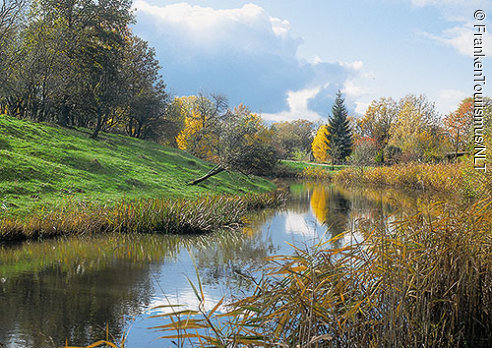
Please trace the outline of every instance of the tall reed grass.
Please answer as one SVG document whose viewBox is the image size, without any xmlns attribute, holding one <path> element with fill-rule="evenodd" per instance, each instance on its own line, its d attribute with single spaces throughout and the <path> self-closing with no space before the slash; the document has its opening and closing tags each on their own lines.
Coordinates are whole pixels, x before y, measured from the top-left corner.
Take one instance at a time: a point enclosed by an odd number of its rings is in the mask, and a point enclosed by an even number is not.
<svg viewBox="0 0 492 348">
<path fill-rule="evenodd" d="M 211 311 L 182 309 L 166 316 L 173 318 L 172 322 L 157 328 L 165 332 L 165 337 L 180 340 L 182 346 L 217 347 L 239 347 L 254 346 L 279 347 L 492 347 L 492 210 L 490 199 L 477 203 L 465 211 L 447 212 L 438 206 L 432 206 L 433 214 L 428 210 L 390 223 L 371 223 L 361 224 L 362 241 L 339 248 L 329 247 L 335 240 L 306 249 L 296 248 L 295 255 L 272 257 L 268 275 L 256 282 L 254 293 L 231 304 L 227 312 L 217 314 L 220 303 Z M 199 286 L 194 288 L 200 301 L 205 300 Z"/>
<path fill-rule="evenodd" d="M 23 219 L 9 218 L 0 219 L 0 243 L 42 238 L 49 238 L 67 235 L 78 235 L 98 233 L 136 233 L 140 232 L 151 233 L 193 234 L 204 233 L 220 229 L 229 229 L 237 227 L 243 224 L 243 216 L 249 211 L 277 205 L 283 201 L 284 192 L 276 191 L 271 193 L 257 194 L 248 194 L 240 196 L 206 196 L 193 200 L 180 199 L 176 200 L 155 199 L 139 200 L 123 200 L 110 207 L 104 207 L 82 203 L 69 203 L 59 209 L 45 212 L 41 211 Z"/>
<path fill-rule="evenodd" d="M 321 167 L 316 167 L 310 166 L 305 168 L 299 173 L 297 175 L 298 178 L 314 180 L 325 180 L 330 179 L 332 175 L 328 169 Z"/>
<path fill-rule="evenodd" d="M 333 179 L 335 183 L 346 185 L 370 185 L 378 187 L 389 186 L 401 189 L 414 190 L 429 190 L 452 193 L 458 193 L 470 196 L 479 197 L 492 194 L 492 175 L 482 173 L 472 168 L 465 163 L 454 163 L 452 164 L 410 164 L 376 167 L 368 167 L 364 168 L 350 167 L 337 172 L 333 174 Z"/>
</svg>

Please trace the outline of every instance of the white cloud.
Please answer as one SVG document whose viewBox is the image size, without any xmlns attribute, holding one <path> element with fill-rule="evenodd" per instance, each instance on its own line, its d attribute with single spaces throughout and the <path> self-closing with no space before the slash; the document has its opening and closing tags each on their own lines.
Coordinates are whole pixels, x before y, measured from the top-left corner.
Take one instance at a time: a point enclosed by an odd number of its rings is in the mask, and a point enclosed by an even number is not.
<svg viewBox="0 0 492 348">
<path fill-rule="evenodd" d="M 134 6 L 137 10 L 137 20 L 136 33 L 156 48 L 157 57 L 163 67 L 162 74 L 171 92 L 177 95 L 191 95 L 199 91 L 225 94 L 229 99 L 230 106 L 244 103 L 272 120 L 293 119 L 300 117 L 316 120 L 331 107 L 336 90 L 342 89 L 346 80 L 355 74 L 361 74 L 363 65 L 360 61 L 345 63 L 327 63 L 317 59 L 313 62 L 307 62 L 298 58 L 296 53 L 303 40 L 292 35 L 289 22 L 284 19 L 271 16 L 262 7 L 252 4 L 246 4 L 239 8 L 227 9 L 216 9 L 209 7 L 193 6 L 185 2 L 163 6 L 155 6 L 144 0 L 137 0 Z"/>
<path fill-rule="evenodd" d="M 340 62 L 339 64 L 343 67 L 345 67 L 354 70 L 358 71 L 362 69 L 363 67 L 363 62 L 361 61 L 355 61 L 353 62 Z"/>
<path fill-rule="evenodd" d="M 357 84 L 352 80 L 346 80 L 344 84 L 344 88 L 342 89 L 342 93 L 343 93 L 349 98 L 351 98 L 355 99 L 362 96 L 367 95 L 368 91 L 369 90 L 365 87 Z"/>
<path fill-rule="evenodd" d="M 304 119 L 314 121 L 321 119 L 320 114 L 309 109 L 308 104 L 309 100 L 314 98 L 320 91 L 320 86 L 315 88 L 309 88 L 297 91 L 287 91 L 287 97 L 288 111 L 283 111 L 276 113 L 268 113 L 261 115 L 265 120 L 274 121 L 291 121 L 297 119 Z"/>
<path fill-rule="evenodd" d="M 473 58 L 475 32 L 478 33 L 477 29 L 473 27 L 473 23 L 465 23 L 465 24 L 444 30 L 441 35 L 435 35 L 427 33 L 423 33 L 421 34 L 431 39 L 452 47 L 462 54 Z M 483 42 L 481 45 L 484 51 L 483 53 L 488 57 L 492 56 L 492 35 L 487 32 L 482 35 Z"/>
<path fill-rule="evenodd" d="M 448 89 L 439 91 L 438 97 L 436 101 L 436 106 L 442 113 L 447 114 L 457 109 L 458 106 L 461 101 L 468 96 L 465 92 L 459 90 Z"/>
<path fill-rule="evenodd" d="M 282 20 L 278 18 L 272 17 L 270 17 L 270 21 L 272 25 L 272 29 L 274 33 L 278 36 L 285 37 L 288 35 L 290 28 L 290 23 L 286 20 Z"/>
</svg>

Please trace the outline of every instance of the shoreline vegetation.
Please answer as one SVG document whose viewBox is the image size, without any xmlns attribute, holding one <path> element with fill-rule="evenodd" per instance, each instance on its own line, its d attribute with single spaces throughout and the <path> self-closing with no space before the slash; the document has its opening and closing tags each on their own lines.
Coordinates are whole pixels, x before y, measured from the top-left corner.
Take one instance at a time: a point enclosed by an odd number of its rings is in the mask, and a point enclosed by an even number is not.
<svg viewBox="0 0 492 348">
<path fill-rule="evenodd" d="M 271 256 L 269 272 L 260 279 L 252 280 L 256 283 L 254 294 L 244 297 L 227 306 L 226 312 L 219 313 L 216 307 L 209 311 L 177 307 L 174 313 L 161 317 L 172 316 L 171 324 L 156 327 L 165 338 L 177 340 L 179 347 L 195 341 L 197 346 L 227 347 L 231 346 L 340 347 L 356 346 L 367 347 L 399 346 L 452 347 L 488 347 L 492 341 L 492 250 L 491 237 L 492 215 L 490 199 L 478 202 L 464 211 L 451 212 L 438 205 L 433 205 L 432 209 L 443 209 L 436 218 L 424 211 L 397 221 L 366 223 L 359 226 L 360 241 L 339 248 L 331 247 L 328 241 L 309 248 L 296 247 L 293 256 Z M 195 291 L 200 304 L 206 300 L 201 292 Z M 342 233 L 329 242 L 343 237 Z"/>
<path fill-rule="evenodd" d="M 479 199 L 489 197 L 492 193 L 492 175 L 479 172 L 475 170 L 464 161 L 456 163 L 438 164 L 418 164 L 414 163 L 375 167 L 349 167 L 337 172 L 332 175 L 333 182 L 340 185 L 349 186 L 360 186 L 365 185 L 377 188 L 390 187 L 402 190 L 408 190 L 420 192 L 427 191 L 458 194 L 464 197 L 469 197 Z"/>
<path fill-rule="evenodd" d="M 244 216 L 251 211 L 276 206 L 284 200 L 285 193 L 279 189 L 272 192 L 257 194 L 246 194 L 239 196 L 212 195 L 200 197 L 194 200 L 184 199 L 156 199 L 122 200 L 111 206 L 103 207 L 98 205 L 80 204 L 71 204 L 62 209 L 35 214 L 24 218 L 5 218 L 0 221 L 0 243 L 9 243 L 35 239 L 43 239 L 64 236 L 117 233 L 156 233 L 179 234 L 197 234 L 206 233 L 222 229 L 234 229 L 244 224 Z"/>
</svg>

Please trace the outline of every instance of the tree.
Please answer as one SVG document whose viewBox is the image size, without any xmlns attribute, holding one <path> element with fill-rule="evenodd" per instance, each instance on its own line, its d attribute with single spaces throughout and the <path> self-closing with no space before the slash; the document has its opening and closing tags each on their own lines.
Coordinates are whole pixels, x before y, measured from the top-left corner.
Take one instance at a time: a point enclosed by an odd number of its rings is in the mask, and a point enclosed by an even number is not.
<svg viewBox="0 0 492 348">
<path fill-rule="evenodd" d="M 17 69 L 21 55 L 20 52 L 20 28 L 22 24 L 23 14 L 25 11 L 27 0 L 2 0 L 0 7 L 0 113 L 7 112 L 8 108 L 9 98 L 15 85 L 14 77 L 14 73 Z"/>
<path fill-rule="evenodd" d="M 322 125 L 318 130 L 313 140 L 312 145 L 312 152 L 315 159 L 319 161 L 327 161 L 328 157 L 328 153 L 330 146 L 330 136 L 328 130 L 328 125 Z"/>
<path fill-rule="evenodd" d="M 354 142 L 354 147 L 352 152 L 350 156 L 350 163 L 356 166 L 363 167 L 373 165 L 377 162 L 376 161 L 377 155 L 380 150 L 375 139 L 368 137 L 363 137 Z"/>
<path fill-rule="evenodd" d="M 168 124 L 165 118 L 165 112 L 169 98 L 165 90 L 165 85 L 159 73 L 160 67 L 158 62 L 155 57 L 155 51 L 143 40 L 131 34 L 126 37 L 126 44 L 124 48 L 124 55 L 122 65 L 122 83 L 126 84 L 124 90 L 126 102 L 121 106 L 123 119 L 119 122 L 124 122 L 125 132 L 130 136 L 142 138 L 158 139 L 165 132 L 164 129 Z"/>
<path fill-rule="evenodd" d="M 439 116 L 435 109 L 435 105 L 424 96 L 407 95 L 399 101 L 399 110 L 397 118 L 390 128 L 390 137 L 389 144 L 397 147 L 401 149 L 402 153 L 400 157 L 407 161 L 422 161 L 429 162 L 436 161 L 442 158 L 444 153 L 443 148 L 447 145 Z"/>
<path fill-rule="evenodd" d="M 338 91 L 336 97 L 335 102 L 332 108 L 332 114 L 330 118 L 329 117 L 328 131 L 330 135 L 330 147 L 328 152 L 332 159 L 332 161 L 341 162 L 345 162 L 346 158 L 351 154 L 352 149 L 352 138 L 349 120 L 347 119 L 348 113 L 344 104 L 344 100 L 340 91 Z"/>
<path fill-rule="evenodd" d="M 15 71 L 10 77 L 11 85 L 4 97 L 10 113 L 23 117 L 39 121 L 52 121 L 64 126 L 75 125 L 93 128 L 93 137 L 97 137 L 98 132 L 123 109 L 125 88 L 123 69 L 125 40 L 129 33 L 128 25 L 133 21 L 130 0 L 34 0 L 26 17 L 26 23 L 19 35 L 20 54 Z"/>
<path fill-rule="evenodd" d="M 364 117 L 357 121 L 357 126 L 361 133 L 362 137 L 368 137 L 374 140 L 375 147 L 378 153 L 378 157 L 384 162 L 383 150 L 387 145 L 390 138 L 390 130 L 398 115 L 398 104 L 390 98 L 381 98 L 378 100 L 373 100 L 367 109 Z"/>
<path fill-rule="evenodd" d="M 315 124 L 310 121 L 300 119 L 290 122 L 279 122 L 275 123 L 270 127 L 273 132 L 273 139 L 279 153 L 283 158 L 293 158 L 300 155 L 303 157 L 307 157 L 311 151 L 311 145 L 314 138 Z"/>
<path fill-rule="evenodd" d="M 273 167 L 277 161 L 277 154 L 272 143 L 272 132 L 264 124 L 260 116 L 251 112 L 248 108 L 241 104 L 233 109 L 228 111 L 218 124 L 220 129 L 220 135 L 218 144 L 216 160 L 217 165 L 205 175 L 190 182 L 191 186 L 197 184 L 225 170 L 237 170 L 244 174 L 264 174 L 269 172 Z"/>
<path fill-rule="evenodd" d="M 176 142 L 179 148 L 188 152 L 198 157 L 209 160 L 215 160 L 219 149 L 220 124 L 224 117 L 224 111 L 227 106 L 225 97 L 217 95 L 213 95 L 209 97 L 200 94 L 196 96 L 181 97 L 175 100 L 182 115 L 184 120 L 184 127 L 176 138 Z"/>
<path fill-rule="evenodd" d="M 458 107 L 457 110 L 447 115 L 444 119 L 444 126 L 454 148 L 456 155 L 460 150 L 465 151 L 470 143 L 470 139 L 473 123 L 474 112 L 473 103 L 473 98 L 464 98 Z"/>
</svg>

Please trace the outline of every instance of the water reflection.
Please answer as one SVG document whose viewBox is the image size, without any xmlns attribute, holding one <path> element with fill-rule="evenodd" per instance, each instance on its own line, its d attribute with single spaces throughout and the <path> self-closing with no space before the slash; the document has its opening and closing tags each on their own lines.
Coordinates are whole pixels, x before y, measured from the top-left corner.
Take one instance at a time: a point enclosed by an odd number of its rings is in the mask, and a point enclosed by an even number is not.
<svg viewBox="0 0 492 348">
<path fill-rule="evenodd" d="M 83 345 L 102 338 L 107 324 L 112 334 L 117 337 L 130 327 L 127 347 L 161 347 L 170 345 L 156 339 L 159 335 L 147 327 L 163 324 L 162 319 L 149 317 L 153 307 L 171 303 L 197 307 L 198 303 L 186 276 L 194 280 L 197 269 L 203 282 L 207 308 L 212 308 L 222 296 L 231 297 L 248 292 L 248 284 L 243 275 L 259 273 L 265 264 L 265 257 L 269 255 L 291 253 L 293 248 L 288 244 L 307 245 L 331 238 L 344 231 L 353 229 L 367 219 L 384 223 L 387 216 L 416 212 L 425 203 L 442 198 L 414 197 L 391 191 L 349 190 L 319 184 L 295 183 L 290 186 L 292 195 L 284 207 L 277 210 L 266 210 L 247 217 L 250 222 L 242 231 L 220 232 L 206 236 L 187 237 L 154 235 L 97 237 L 81 239 L 67 239 L 38 243 L 24 244 L 15 248 L 0 249 L 0 343 L 15 347 L 58 347 L 68 339 L 71 344 Z M 351 241 L 341 239 L 339 244 Z"/>
</svg>

